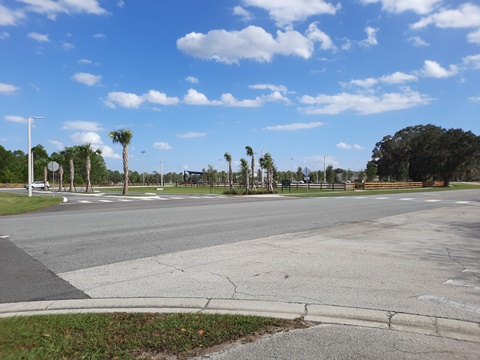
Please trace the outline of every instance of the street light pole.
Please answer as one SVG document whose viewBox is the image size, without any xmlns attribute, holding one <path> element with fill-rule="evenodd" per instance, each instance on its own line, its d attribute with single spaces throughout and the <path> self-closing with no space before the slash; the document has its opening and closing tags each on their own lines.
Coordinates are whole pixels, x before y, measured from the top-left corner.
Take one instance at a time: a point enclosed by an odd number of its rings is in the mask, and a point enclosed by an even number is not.
<svg viewBox="0 0 480 360">
<path fill-rule="evenodd" d="M 141 151 L 142 155 L 142 184 L 143 186 L 145 181 L 144 180 L 144 155 L 146 151 L 144 150 Z"/>
<path fill-rule="evenodd" d="M 163 159 L 161 159 L 161 187 L 164 187 L 164 181 L 163 166 Z"/>
<path fill-rule="evenodd" d="M 33 163 L 32 159 L 31 142 L 31 125 L 32 119 L 41 119 L 44 117 L 35 116 L 32 116 L 28 117 L 28 197 L 32 197 L 32 175 L 33 177 L 32 171 L 32 167 Z"/>
</svg>

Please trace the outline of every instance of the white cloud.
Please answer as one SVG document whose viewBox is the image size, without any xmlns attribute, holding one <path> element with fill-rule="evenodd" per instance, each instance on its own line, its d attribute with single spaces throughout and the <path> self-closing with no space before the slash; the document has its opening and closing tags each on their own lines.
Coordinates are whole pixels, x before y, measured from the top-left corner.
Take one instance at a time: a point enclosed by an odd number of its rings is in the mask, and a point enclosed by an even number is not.
<svg viewBox="0 0 480 360">
<path fill-rule="evenodd" d="M 247 22 L 251 21 L 254 17 L 253 14 L 242 7 L 240 6 L 235 6 L 233 10 L 233 13 L 236 17 L 237 16 L 241 17 L 242 21 Z"/>
<path fill-rule="evenodd" d="M 65 50 L 70 50 L 75 48 L 75 45 L 71 43 L 63 41 L 61 41 L 62 47 Z"/>
<path fill-rule="evenodd" d="M 422 70 L 415 72 L 419 75 L 425 77 L 441 78 L 445 78 L 453 76 L 458 73 L 458 68 L 454 65 L 450 65 L 449 69 L 444 68 L 438 63 L 434 61 L 428 60 L 424 60 L 424 66 Z"/>
<path fill-rule="evenodd" d="M 412 11 L 418 14 L 426 14 L 431 12 L 437 8 L 437 6 L 441 4 L 442 0 L 361 0 L 362 4 L 367 4 L 382 3 L 382 9 L 388 12 L 395 13 L 401 13 L 407 11 Z"/>
<path fill-rule="evenodd" d="M 104 102 L 107 107 L 114 108 L 118 105 L 125 108 L 139 108 L 143 101 L 142 97 L 132 93 L 120 92 L 110 92 L 107 97 L 107 100 Z"/>
<path fill-rule="evenodd" d="M 113 149 L 109 146 L 104 145 L 98 147 L 102 152 L 102 157 L 107 158 L 116 159 L 120 159 L 123 157 L 119 154 L 116 154 Z"/>
<path fill-rule="evenodd" d="M 468 100 L 472 102 L 480 102 L 480 96 L 476 96 L 478 97 L 469 97 Z"/>
<path fill-rule="evenodd" d="M 20 116 L 8 115 L 7 114 L 4 118 L 5 121 L 13 122 L 18 123 L 27 123 L 28 121 L 28 119 Z"/>
<path fill-rule="evenodd" d="M 186 104 L 193 105 L 219 105 L 222 104 L 218 101 L 211 101 L 202 93 L 201 93 L 194 89 L 189 89 L 187 94 L 184 97 L 184 101 Z"/>
<path fill-rule="evenodd" d="M 430 44 L 428 43 L 420 37 L 418 36 L 414 36 L 410 38 L 409 39 L 409 40 L 415 48 L 416 47 L 423 47 L 430 46 Z"/>
<path fill-rule="evenodd" d="M 77 63 L 82 64 L 92 64 L 92 61 L 88 59 L 81 59 L 77 61 L 79 62 Z"/>
<path fill-rule="evenodd" d="M 98 75 L 94 75 L 89 73 L 80 72 L 76 72 L 71 78 L 79 83 L 84 84 L 89 86 L 93 86 L 98 84 L 102 81 L 102 76 Z"/>
<path fill-rule="evenodd" d="M 308 29 L 306 33 L 306 36 L 311 40 L 315 42 L 321 42 L 320 49 L 325 50 L 335 49 L 336 48 L 331 39 L 328 35 L 317 28 L 316 23 L 311 23 L 313 24 L 310 24 Z"/>
<path fill-rule="evenodd" d="M 249 85 L 248 87 L 252 89 L 266 90 L 270 90 L 273 92 L 274 92 L 276 91 L 286 95 L 287 91 L 287 87 L 280 85 L 279 86 L 270 84 L 255 84 L 253 85 Z"/>
<path fill-rule="evenodd" d="M 186 81 L 193 84 L 198 84 L 199 82 L 198 78 L 191 76 L 189 76 L 185 78 Z"/>
<path fill-rule="evenodd" d="M 432 24 L 440 28 L 476 28 L 480 27 L 480 7 L 471 3 L 465 3 L 460 5 L 458 9 L 443 9 L 438 12 L 423 18 L 419 21 L 411 25 L 411 28 L 416 29 L 424 28 Z"/>
<path fill-rule="evenodd" d="M 384 83 L 393 84 L 402 84 L 406 82 L 413 81 L 417 81 L 419 77 L 413 76 L 415 75 L 406 74 L 402 72 L 395 72 L 394 74 L 388 75 L 383 76 L 378 80 Z"/>
<path fill-rule="evenodd" d="M 4 6 L 0 2 L 0 26 L 16 26 L 20 24 L 21 22 L 25 17 L 25 15 L 23 11 L 19 10 L 12 10 Z"/>
<path fill-rule="evenodd" d="M 17 0 L 27 5 L 26 10 L 28 11 L 46 15 L 50 19 L 55 20 L 58 15 L 63 13 L 68 14 L 79 14 L 81 13 L 99 15 L 106 15 L 108 12 L 100 6 L 97 0 L 62 0 L 57 2 L 52 0 Z"/>
<path fill-rule="evenodd" d="M 0 32 L 0 39 L 6 39 L 10 37 L 10 34 L 8 32 L 4 31 Z"/>
<path fill-rule="evenodd" d="M 471 55 L 466 57 L 462 59 L 464 64 L 469 68 L 472 69 L 476 69 L 476 70 L 480 69 L 480 54 L 476 54 L 478 55 Z"/>
<path fill-rule="evenodd" d="M 346 86 L 357 86 L 361 87 L 365 89 L 369 89 L 376 85 L 380 83 L 384 83 L 392 85 L 393 84 L 402 84 L 406 82 L 413 81 L 417 81 L 418 77 L 400 72 L 396 72 L 389 75 L 384 75 L 378 78 L 370 78 L 364 79 L 352 80 L 348 83 L 341 83 L 341 85 Z"/>
<path fill-rule="evenodd" d="M 370 114 L 374 114 L 396 110 L 408 109 L 416 106 L 428 104 L 433 100 L 425 95 L 419 93 L 408 88 L 404 88 L 402 93 L 386 93 L 381 95 L 367 94 L 360 94 L 342 93 L 335 95 L 328 95 L 322 94 L 314 97 L 305 95 L 299 101 L 310 106 L 302 110 L 306 114 L 331 114 L 329 115 L 338 114 L 347 111 L 354 111 L 363 115 Z"/>
<path fill-rule="evenodd" d="M 64 146 L 63 142 L 57 140 L 51 139 L 50 138 L 49 143 L 50 143 L 56 147 L 56 148 L 58 148 L 56 149 L 61 151 L 65 149 L 65 144 Z"/>
<path fill-rule="evenodd" d="M 77 144 L 84 144 L 89 143 L 98 148 L 100 146 L 98 145 L 103 145 L 103 141 L 102 141 L 100 136 L 98 133 L 91 131 L 85 131 L 83 132 L 78 132 L 71 135 L 70 138 L 71 141 Z"/>
<path fill-rule="evenodd" d="M 224 94 L 222 94 L 221 99 L 222 104 L 226 106 L 233 107 L 258 107 L 262 106 L 263 102 L 263 100 L 262 99 L 257 97 L 255 100 L 239 100 L 235 98 L 232 94 L 228 93 Z"/>
<path fill-rule="evenodd" d="M 197 58 L 214 60 L 225 63 L 230 64 L 238 63 L 240 59 L 250 59 L 259 62 L 271 62 L 273 55 L 298 56 L 308 60 L 311 57 L 314 49 L 314 45 L 313 41 L 296 31 L 288 29 L 285 32 L 277 31 L 277 38 L 275 39 L 261 27 L 254 26 L 250 26 L 242 30 L 238 31 L 214 30 L 210 31 L 206 34 L 192 32 L 177 40 L 177 48 L 189 55 Z"/>
<path fill-rule="evenodd" d="M 295 123 L 283 125 L 268 126 L 263 129 L 263 130 L 276 131 L 293 131 L 300 130 L 311 129 L 322 126 L 325 124 L 321 122 L 311 122 L 309 123 Z"/>
<path fill-rule="evenodd" d="M 101 33 L 96 33 L 98 34 L 94 34 L 93 37 L 97 39 L 102 39 L 106 37 L 106 35 Z"/>
<path fill-rule="evenodd" d="M 377 42 L 376 33 L 380 30 L 378 29 L 367 26 L 364 30 L 367 35 L 367 38 L 360 42 L 360 45 L 365 47 L 369 47 L 373 46 L 378 45 L 378 40 Z"/>
<path fill-rule="evenodd" d="M 35 40 L 39 42 L 50 42 L 48 34 L 41 34 L 33 32 L 32 32 L 27 35 L 30 38 Z"/>
<path fill-rule="evenodd" d="M 0 83 L 0 94 L 13 94 L 17 92 L 20 88 L 16 86 L 8 84 L 2 83 Z"/>
<path fill-rule="evenodd" d="M 480 44 L 480 29 L 477 30 L 468 34 L 467 36 L 467 40 L 469 43 L 473 43 Z"/>
<path fill-rule="evenodd" d="M 335 145 L 341 149 L 352 150 L 360 150 L 364 149 L 363 147 L 357 144 L 353 144 L 353 145 L 342 142 L 339 143 Z"/>
<path fill-rule="evenodd" d="M 333 5 L 323 0 L 254 0 L 242 0 L 242 4 L 245 6 L 257 7 L 268 11 L 270 17 L 275 21 L 278 26 L 282 26 L 289 25 L 295 22 L 303 21 L 310 17 L 325 14 L 329 14 L 334 15 L 341 7 L 340 3 Z"/>
<path fill-rule="evenodd" d="M 164 105 L 174 105 L 178 104 L 179 100 L 179 98 L 175 97 L 169 97 L 164 93 L 154 90 L 150 90 L 148 93 L 143 95 L 142 98 L 146 101 L 150 103 Z"/>
<path fill-rule="evenodd" d="M 83 121 L 65 121 L 62 127 L 63 130 L 75 130 L 94 131 L 100 131 L 105 130 L 101 125 L 100 123 Z"/>
<path fill-rule="evenodd" d="M 153 144 L 153 148 L 163 150 L 170 150 L 173 148 L 168 143 L 164 142 L 156 142 Z"/>
<path fill-rule="evenodd" d="M 186 139 L 193 138 L 198 138 L 205 137 L 207 134 L 204 132 L 186 132 L 188 133 L 178 134 L 177 137 L 180 138 Z"/>
</svg>

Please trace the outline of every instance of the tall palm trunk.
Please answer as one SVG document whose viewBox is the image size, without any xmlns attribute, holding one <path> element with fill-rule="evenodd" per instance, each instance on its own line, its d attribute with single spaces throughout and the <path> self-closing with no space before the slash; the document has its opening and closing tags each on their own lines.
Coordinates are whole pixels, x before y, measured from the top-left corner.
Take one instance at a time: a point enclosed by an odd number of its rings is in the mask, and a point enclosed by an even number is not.
<svg viewBox="0 0 480 360">
<path fill-rule="evenodd" d="M 86 175 L 87 179 L 86 184 L 86 188 L 85 192 L 89 192 L 91 190 L 93 193 L 93 189 L 91 187 L 90 172 L 91 174 L 91 161 L 89 155 L 86 159 Z"/>
<path fill-rule="evenodd" d="M 58 191 L 62 191 L 61 190 L 63 187 L 63 183 L 64 171 L 63 166 L 61 163 L 59 166 L 59 187 Z"/>
<path fill-rule="evenodd" d="M 123 158 L 124 180 L 123 189 L 123 193 L 124 195 L 128 194 L 129 171 L 128 168 L 129 165 L 128 160 L 128 151 L 127 146 L 123 146 L 123 150 L 122 154 Z"/>
<path fill-rule="evenodd" d="M 48 190 L 47 189 L 46 182 L 47 184 L 48 178 L 48 172 L 47 165 L 44 165 L 44 191 Z"/>
<path fill-rule="evenodd" d="M 75 175 L 74 162 L 72 158 L 70 160 L 69 158 L 69 163 L 70 181 L 69 192 L 73 192 L 74 190 L 74 177 Z"/>
</svg>

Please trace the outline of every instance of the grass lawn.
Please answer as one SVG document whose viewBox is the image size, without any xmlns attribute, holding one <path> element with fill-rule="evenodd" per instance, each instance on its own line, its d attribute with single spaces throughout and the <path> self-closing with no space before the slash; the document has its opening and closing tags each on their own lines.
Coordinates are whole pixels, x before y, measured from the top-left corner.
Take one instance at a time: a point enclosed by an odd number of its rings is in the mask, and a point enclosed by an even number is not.
<svg viewBox="0 0 480 360">
<path fill-rule="evenodd" d="M 0 359 L 9 359 L 123 359 L 158 359 L 162 356 L 176 356 L 181 359 L 190 356 L 196 356 L 213 347 L 239 340 L 252 341 L 262 335 L 291 329 L 309 327 L 306 323 L 300 320 L 293 321 L 270 318 L 233 315 L 181 314 L 124 313 L 108 313 L 104 314 L 80 314 L 21 316 L 0 319 Z"/>
<path fill-rule="evenodd" d="M 13 193 L 0 192 L 0 215 L 8 215 L 24 213 L 45 208 L 62 202 L 62 198 L 58 196 L 54 197 L 46 196 L 36 196 L 28 197 L 28 195 L 12 194 Z"/>
</svg>

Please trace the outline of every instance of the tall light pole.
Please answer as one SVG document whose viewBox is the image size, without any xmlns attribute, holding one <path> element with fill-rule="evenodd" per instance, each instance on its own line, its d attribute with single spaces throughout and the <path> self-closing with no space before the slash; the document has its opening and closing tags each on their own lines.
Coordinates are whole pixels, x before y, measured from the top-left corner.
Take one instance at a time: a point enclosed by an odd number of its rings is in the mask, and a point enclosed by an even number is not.
<svg viewBox="0 0 480 360">
<path fill-rule="evenodd" d="M 160 162 L 161 164 L 161 187 L 164 187 L 164 181 L 163 166 L 163 160 L 162 158 Z"/>
<path fill-rule="evenodd" d="M 43 119 L 43 117 L 37 116 L 30 116 L 28 119 L 28 197 L 32 197 L 32 178 L 33 174 L 32 173 L 32 167 L 33 163 L 32 159 L 31 142 L 31 123 L 32 119 Z"/>
<path fill-rule="evenodd" d="M 326 183 L 326 156 L 324 156 L 324 183 Z"/>
<path fill-rule="evenodd" d="M 142 155 L 142 184 L 143 186 L 145 182 L 144 179 L 144 155 L 146 151 L 144 150 L 141 151 Z"/>
<path fill-rule="evenodd" d="M 291 179 L 290 179 L 292 183 L 293 181 L 293 158 L 289 159 L 291 160 Z"/>
</svg>

